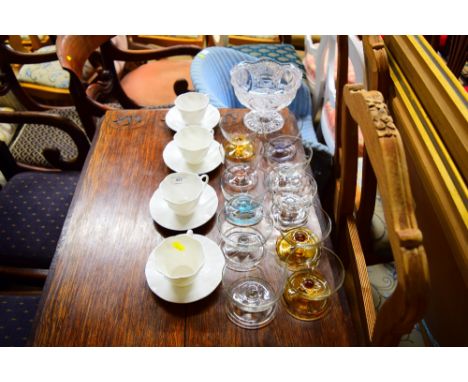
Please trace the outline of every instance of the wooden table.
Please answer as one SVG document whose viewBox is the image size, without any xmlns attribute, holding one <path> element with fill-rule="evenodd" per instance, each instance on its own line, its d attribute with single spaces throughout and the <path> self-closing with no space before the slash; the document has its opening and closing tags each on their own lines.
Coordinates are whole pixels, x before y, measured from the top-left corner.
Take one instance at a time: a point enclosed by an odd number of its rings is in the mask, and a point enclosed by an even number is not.
<svg viewBox="0 0 468 382">
<path fill-rule="evenodd" d="M 302 322 L 289 316 L 281 303 L 276 317 L 267 327 L 257 330 L 245 330 L 231 323 L 224 312 L 224 298 L 221 285 L 209 296 L 197 302 L 182 305 L 165 302 L 153 294 L 147 285 L 144 271 L 147 258 L 160 239 L 173 234 L 154 223 L 149 212 L 149 200 L 162 179 L 171 172 L 162 161 L 162 151 L 174 134 L 163 122 L 167 110 L 109 111 L 95 139 L 73 199 L 45 288 L 36 321 L 32 344 L 36 346 L 277 346 L 352 345 L 357 342 L 344 291 L 337 293 L 328 316 L 316 322 Z M 217 242 L 217 234 L 213 218 L 194 232 L 206 235 Z M 223 205 L 219 182 L 222 170 L 222 166 L 210 173 L 210 185 L 215 188 L 220 198 L 219 210 Z M 294 117 L 286 112 L 285 133 L 297 133 Z M 220 132 L 216 127 L 216 137 L 220 139 Z M 245 110 L 229 111 L 242 114 Z"/>
</svg>

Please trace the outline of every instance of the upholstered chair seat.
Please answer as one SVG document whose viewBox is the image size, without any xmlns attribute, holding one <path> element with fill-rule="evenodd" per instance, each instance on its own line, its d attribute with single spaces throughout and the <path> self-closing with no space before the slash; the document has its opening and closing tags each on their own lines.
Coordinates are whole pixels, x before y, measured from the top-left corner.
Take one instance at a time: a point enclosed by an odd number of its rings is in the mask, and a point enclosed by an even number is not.
<svg viewBox="0 0 468 382">
<path fill-rule="evenodd" d="M 371 284 L 373 301 L 376 310 L 380 310 L 385 300 L 391 296 L 395 290 L 397 285 L 397 275 L 393 261 L 387 263 L 377 264 L 367 267 L 370 284 Z M 417 323 L 409 334 L 403 336 L 400 341 L 399 346 L 401 347 L 424 346 L 426 345 L 422 332 L 424 331 L 432 345 L 437 345 L 424 322 L 423 320 L 421 323 Z"/>
<path fill-rule="evenodd" d="M 15 295 L 1 294 L 0 292 L 0 347 L 19 347 L 27 345 L 27 341 L 31 333 L 33 322 L 40 298 L 40 295 Z"/>
<path fill-rule="evenodd" d="M 53 147 L 59 149 L 65 161 L 77 157 L 78 151 L 68 134 L 57 128 L 51 126 L 38 124 L 24 124 L 19 130 L 16 136 L 10 146 L 10 150 L 17 162 L 30 165 L 51 168 L 51 164 L 43 157 L 42 152 L 43 148 Z M 46 111 L 46 113 L 57 115 L 68 119 L 75 123 L 78 127 L 82 128 L 81 121 L 74 107 L 64 107 Z"/>
<path fill-rule="evenodd" d="M 72 103 L 68 89 L 70 78 L 69 73 L 63 70 L 58 60 L 37 63 L 31 63 L 23 64 L 19 69 L 16 76 L 23 89 L 34 99 L 45 105 L 71 106 Z M 56 49 L 55 45 L 47 45 L 36 50 L 31 56 L 35 54 L 48 54 L 55 53 Z M 94 68 L 88 61 L 83 70 L 85 80 L 90 79 L 95 72 Z"/>
<path fill-rule="evenodd" d="M 20 82 L 30 83 L 63 89 L 67 89 L 69 85 L 69 80 L 70 78 L 69 73 L 63 70 L 58 60 L 54 61 L 46 62 L 38 64 L 25 64 L 20 69 L 17 77 Z M 57 48 L 53 45 L 49 45 L 41 48 L 37 50 L 38 53 L 55 52 Z"/>
<path fill-rule="evenodd" d="M 178 55 L 178 56 L 150 61 L 132 70 L 121 79 L 121 85 L 127 96 L 137 104 L 144 107 L 152 106 L 173 104 L 177 95 L 174 88 L 174 84 L 178 81 L 185 81 L 184 88 L 191 89 L 192 85 L 190 77 L 190 67 L 192 60 L 192 56 L 188 56 Z M 131 38 L 134 43 L 143 43 L 144 45 L 139 47 L 147 49 L 157 47 L 171 47 L 185 45 L 203 47 L 205 42 L 204 36 L 200 35 L 180 35 L 176 36 L 148 35 L 139 35 Z"/>
<path fill-rule="evenodd" d="M 0 264 L 6 266 L 47 269 L 53 257 L 66 215 L 79 178 L 79 172 L 44 173 L 24 172 L 14 176 L 0 192 Z"/>
<path fill-rule="evenodd" d="M 150 106 L 168 104 L 172 104 L 176 98 L 176 94 L 174 90 L 174 83 L 178 80 L 186 80 L 189 88 L 193 88 L 190 77 L 190 67 L 192 60 L 183 58 L 177 59 L 173 59 L 169 58 L 156 61 L 152 61 L 142 65 L 128 73 L 121 81 L 121 85 L 126 94 L 130 98 L 136 103 L 143 106 Z"/>
</svg>

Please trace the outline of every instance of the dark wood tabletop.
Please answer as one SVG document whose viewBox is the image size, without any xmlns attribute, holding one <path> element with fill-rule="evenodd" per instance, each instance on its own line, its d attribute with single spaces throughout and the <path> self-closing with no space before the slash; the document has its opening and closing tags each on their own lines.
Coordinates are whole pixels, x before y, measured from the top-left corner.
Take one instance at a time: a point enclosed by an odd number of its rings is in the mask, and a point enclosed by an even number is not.
<svg viewBox="0 0 468 382">
<path fill-rule="evenodd" d="M 36 320 L 32 345 L 37 346 L 339 346 L 354 345 L 357 341 L 344 289 L 333 297 L 330 311 L 323 319 L 311 322 L 300 321 L 288 315 L 281 302 L 275 319 L 266 327 L 256 330 L 243 329 L 230 322 L 224 310 L 224 298 L 221 284 L 209 297 L 189 304 L 177 304 L 166 302 L 152 293 L 146 282 L 145 267 L 149 254 L 161 239 L 177 233 L 165 229 L 153 222 L 149 210 L 149 200 L 163 178 L 171 172 L 162 159 L 162 151 L 174 134 L 166 125 L 164 120 L 167 110 L 139 110 L 135 111 L 113 111 L 107 113 L 95 139 L 71 205 L 46 284 Z M 217 191 L 220 201 L 218 209 L 222 208 L 222 195 L 220 185 L 221 166 L 210 173 L 210 184 Z M 206 235 L 216 241 L 218 236 L 213 219 L 193 232 Z M 283 133 L 298 134 L 294 117 L 286 111 Z M 221 110 L 222 115 L 228 111 L 242 115 L 246 110 Z M 219 127 L 214 137 L 220 139 Z"/>
</svg>

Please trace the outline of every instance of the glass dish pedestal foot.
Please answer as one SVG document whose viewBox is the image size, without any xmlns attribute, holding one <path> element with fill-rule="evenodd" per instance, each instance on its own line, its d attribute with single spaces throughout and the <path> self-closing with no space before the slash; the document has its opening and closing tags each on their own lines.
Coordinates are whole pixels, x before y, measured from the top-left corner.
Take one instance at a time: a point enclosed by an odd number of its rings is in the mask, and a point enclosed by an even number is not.
<svg viewBox="0 0 468 382">
<path fill-rule="evenodd" d="M 284 125 L 284 120 L 282 116 L 278 112 L 274 111 L 262 113 L 255 111 L 249 111 L 243 118 L 245 126 L 250 130 L 260 135 L 265 135 L 273 133 L 277 131 L 281 130 Z"/>
<path fill-rule="evenodd" d="M 226 312 L 229 319 L 235 324 L 243 328 L 250 329 L 257 329 L 265 326 L 273 320 L 276 314 L 277 306 L 276 304 L 267 303 L 270 297 L 274 293 L 269 285 L 262 280 L 249 279 L 251 280 L 242 280 L 231 289 L 232 297 L 226 303 Z"/>
</svg>

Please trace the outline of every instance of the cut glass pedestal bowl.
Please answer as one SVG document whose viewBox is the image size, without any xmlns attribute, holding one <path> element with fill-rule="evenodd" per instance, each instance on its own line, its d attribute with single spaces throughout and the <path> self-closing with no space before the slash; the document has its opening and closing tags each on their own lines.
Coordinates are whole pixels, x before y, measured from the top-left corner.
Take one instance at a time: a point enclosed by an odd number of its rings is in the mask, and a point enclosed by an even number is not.
<svg viewBox="0 0 468 382">
<path fill-rule="evenodd" d="M 254 62 L 249 62 L 245 61 L 238 64 L 231 70 L 231 84 L 233 85 L 235 93 L 241 103 L 252 110 L 244 116 L 245 126 L 251 130 L 264 135 L 280 130 L 284 124 L 284 119 L 278 111 L 288 106 L 294 98 L 301 84 L 302 78 L 302 73 L 294 64 L 282 64 L 269 59 L 261 59 Z"/>
</svg>

